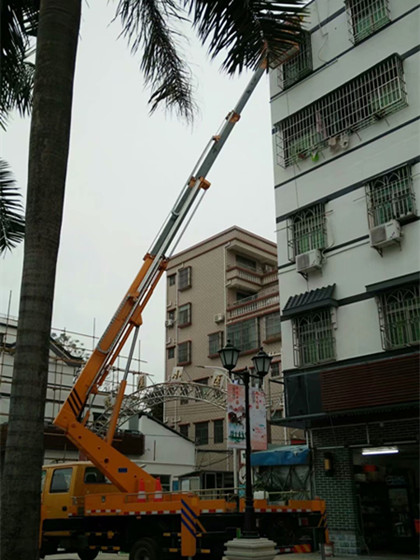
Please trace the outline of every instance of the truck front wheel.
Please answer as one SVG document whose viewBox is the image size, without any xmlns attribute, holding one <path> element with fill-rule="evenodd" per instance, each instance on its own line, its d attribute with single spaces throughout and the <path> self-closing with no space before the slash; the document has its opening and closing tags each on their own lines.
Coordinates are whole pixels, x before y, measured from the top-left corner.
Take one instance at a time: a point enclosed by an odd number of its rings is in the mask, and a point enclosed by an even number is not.
<svg viewBox="0 0 420 560">
<path fill-rule="evenodd" d="M 142 538 L 135 543 L 130 551 L 129 560 L 158 560 L 158 554 L 157 547 L 153 539 L 149 538 Z"/>
<path fill-rule="evenodd" d="M 98 550 L 81 550 L 77 552 L 80 559 L 81 560 L 94 560 L 97 556 L 99 552 Z"/>
</svg>

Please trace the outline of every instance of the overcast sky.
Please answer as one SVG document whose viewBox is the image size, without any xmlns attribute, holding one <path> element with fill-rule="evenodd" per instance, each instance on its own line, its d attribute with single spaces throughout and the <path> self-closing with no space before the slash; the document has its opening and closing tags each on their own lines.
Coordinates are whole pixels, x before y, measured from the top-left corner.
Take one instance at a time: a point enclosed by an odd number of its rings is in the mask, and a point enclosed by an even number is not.
<svg viewBox="0 0 420 560">
<path fill-rule="evenodd" d="M 74 90 L 74 102 L 64 217 L 58 263 L 53 320 L 54 328 L 83 333 L 101 335 L 142 263 L 143 259 L 208 141 L 218 130 L 227 113 L 233 108 L 251 77 L 248 71 L 239 78 L 230 78 L 220 72 L 219 64 L 209 61 L 204 50 L 193 39 L 185 53 L 191 64 L 199 113 L 192 127 L 159 110 L 150 117 L 147 103 L 148 95 L 138 68 L 138 59 L 131 54 L 124 38 L 118 39 L 120 22 L 111 23 L 116 3 L 91 2 L 89 6 L 84 2 Z M 268 77 L 264 76 L 208 177 L 212 184 L 177 249 L 181 250 L 235 225 L 275 241 L 275 221 Z M 141 332 L 141 357 L 144 371 L 154 374 L 156 382 L 163 380 L 165 344 L 165 281 L 161 280 L 145 312 Z M 30 120 L 14 115 L 2 140 L 2 155 L 8 161 L 23 192 L 26 188 L 29 130 Z M 0 314 L 6 315 L 10 303 L 10 315 L 17 317 L 23 252 L 20 247 L 0 260 L 1 273 Z"/>
</svg>

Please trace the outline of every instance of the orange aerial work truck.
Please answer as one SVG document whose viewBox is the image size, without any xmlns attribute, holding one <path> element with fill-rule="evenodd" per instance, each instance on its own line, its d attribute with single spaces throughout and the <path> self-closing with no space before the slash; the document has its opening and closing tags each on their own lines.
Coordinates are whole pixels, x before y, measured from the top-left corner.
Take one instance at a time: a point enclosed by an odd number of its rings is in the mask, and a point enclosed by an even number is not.
<svg viewBox="0 0 420 560">
<path fill-rule="evenodd" d="M 54 422 L 89 461 L 44 466 L 43 471 L 40 542 L 41 557 L 63 550 L 77 552 L 81 560 L 93 560 L 100 551 L 128 551 L 130 560 L 164 560 L 172 558 L 208 558 L 215 560 L 222 557 L 225 542 L 234 537 L 243 525 L 243 500 L 215 499 L 203 499 L 191 493 L 162 493 L 160 482 L 113 447 L 112 442 L 119 413 L 124 396 L 131 358 L 133 354 L 144 309 L 167 265 L 167 259 L 179 241 L 181 225 L 188 215 L 192 215 L 204 193 L 211 184 L 205 178 L 265 70 L 261 67 L 256 71 L 233 111 L 228 114 L 220 130 L 210 141 L 194 170 L 189 176 L 174 206 L 151 248 L 144 258 L 144 262 L 94 351 L 88 360 Z M 270 538 L 279 544 L 287 544 L 291 530 L 300 526 L 317 527 L 323 511 L 323 503 L 319 501 L 297 502 L 282 506 L 269 505 L 266 501 L 256 500 L 255 505 L 256 519 L 260 534 Z M 124 377 L 121 381 L 105 438 L 96 434 L 89 420 L 89 408 L 123 347 L 132 338 Z"/>
</svg>

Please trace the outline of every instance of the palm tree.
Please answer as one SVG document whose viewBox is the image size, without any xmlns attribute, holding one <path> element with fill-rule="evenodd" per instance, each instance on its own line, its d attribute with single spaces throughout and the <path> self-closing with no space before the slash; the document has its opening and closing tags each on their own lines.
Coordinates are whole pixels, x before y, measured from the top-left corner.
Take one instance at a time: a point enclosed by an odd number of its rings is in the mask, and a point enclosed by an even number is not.
<svg viewBox="0 0 420 560">
<path fill-rule="evenodd" d="M 4 160 L 0 158 L 0 255 L 8 249 L 10 250 L 23 240 L 25 227 L 24 218 L 22 214 L 22 206 L 19 199 L 21 195 L 19 193 L 7 164 Z"/>
<path fill-rule="evenodd" d="M 63 209 L 72 106 L 73 81 L 81 12 L 81 0 L 42 0 L 40 4 L 30 141 L 25 245 L 18 329 L 2 487 L 2 544 L 0 556 L 4 560 L 34 560 L 38 558 L 39 494 L 43 453 L 44 408 L 48 373 L 48 353 L 56 268 Z M 290 0 L 286 15 L 282 2 L 265 0 L 119 0 L 116 16 L 122 19 L 123 30 L 134 52 L 141 51 L 141 69 L 151 89 L 150 105 L 152 111 L 162 104 L 176 109 L 184 118 L 191 119 L 194 109 L 191 93 L 189 70 L 177 49 L 177 24 L 182 20 L 189 18 L 203 44 L 207 44 L 212 57 L 226 51 L 223 67 L 230 74 L 258 66 L 262 56 L 270 61 L 280 56 L 299 40 L 301 4 L 300 0 Z"/>
</svg>

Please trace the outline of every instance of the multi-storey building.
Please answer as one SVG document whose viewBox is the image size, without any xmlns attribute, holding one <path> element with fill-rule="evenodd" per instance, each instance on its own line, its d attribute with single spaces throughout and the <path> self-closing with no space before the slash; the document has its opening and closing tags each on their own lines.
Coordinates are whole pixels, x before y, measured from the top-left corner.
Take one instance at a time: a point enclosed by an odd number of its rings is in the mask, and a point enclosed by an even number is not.
<svg viewBox="0 0 420 560">
<path fill-rule="evenodd" d="M 282 334 L 282 362 L 285 385 L 286 415 L 281 424 L 307 429 L 315 466 L 315 493 L 327 501 L 328 525 L 337 553 L 357 554 L 363 549 L 395 550 L 401 554 L 415 549 L 415 519 L 419 517 L 418 504 L 418 387 L 420 327 L 419 318 L 420 163 L 419 150 L 419 3 L 414 0 L 314 0 L 308 3 L 307 38 L 298 56 L 271 73 L 271 91 L 279 281 Z"/>
<path fill-rule="evenodd" d="M 277 278 L 276 248 L 274 243 L 237 227 L 233 227 L 171 257 L 167 271 L 166 352 L 166 381 L 178 381 L 225 387 L 226 380 L 217 351 L 229 340 L 242 351 L 236 368 L 240 369 L 252 365 L 252 356 L 256 354 L 261 346 L 273 357 L 270 375 L 265 381 L 265 391 L 270 402 L 270 413 L 272 417 L 283 414 L 282 385 L 275 382 L 281 380 L 279 296 Z M 232 473 L 232 454 L 226 449 L 226 409 L 185 398 L 165 404 L 165 421 L 185 435 L 194 439 L 197 446 L 197 468 L 203 471 L 218 471 L 217 478 L 208 475 L 208 481 L 202 481 L 205 486 L 231 484 L 231 475 L 224 479 L 222 473 Z M 301 434 L 296 430 L 290 434 L 287 430 L 278 427 L 271 431 L 271 442 L 276 443 L 289 442 L 291 437 Z"/>
</svg>

